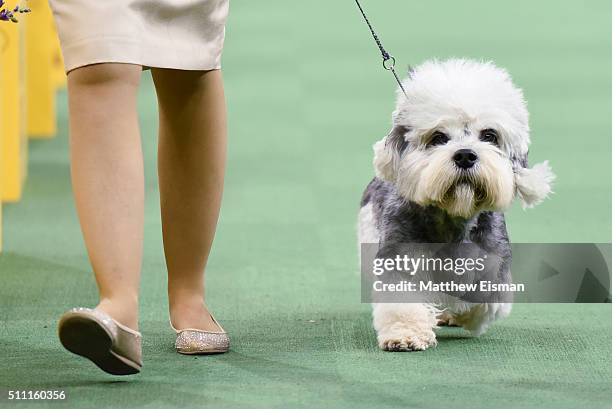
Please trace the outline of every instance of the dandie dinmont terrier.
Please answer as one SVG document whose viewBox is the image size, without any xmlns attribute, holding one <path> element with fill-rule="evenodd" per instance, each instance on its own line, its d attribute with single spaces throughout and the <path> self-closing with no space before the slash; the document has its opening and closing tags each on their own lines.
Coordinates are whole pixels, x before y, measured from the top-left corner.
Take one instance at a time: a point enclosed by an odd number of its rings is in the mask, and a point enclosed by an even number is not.
<svg viewBox="0 0 612 409">
<path fill-rule="evenodd" d="M 550 192 L 554 176 L 547 161 L 529 168 L 527 159 L 530 140 L 527 108 L 522 91 L 514 85 L 508 73 L 491 63 L 459 59 L 443 61 L 429 61 L 411 70 L 403 85 L 407 95 L 399 92 L 389 134 L 374 145 L 374 165 L 376 176 L 368 185 L 362 197 L 359 219 L 359 243 L 378 243 L 379 253 L 399 243 L 473 243 L 487 250 L 510 257 L 510 246 L 503 213 L 517 196 L 525 208 L 539 204 Z M 373 305 L 373 323 L 380 347 L 385 350 L 398 351 L 423 350 L 436 345 L 435 328 L 440 321 L 452 322 L 479 336 L 495 320 L 509 314 L 512 305 L 508 303 L 461 303 L 450 305 L 435 305 L 424 303 L 378 303 Z"/>
</svg>

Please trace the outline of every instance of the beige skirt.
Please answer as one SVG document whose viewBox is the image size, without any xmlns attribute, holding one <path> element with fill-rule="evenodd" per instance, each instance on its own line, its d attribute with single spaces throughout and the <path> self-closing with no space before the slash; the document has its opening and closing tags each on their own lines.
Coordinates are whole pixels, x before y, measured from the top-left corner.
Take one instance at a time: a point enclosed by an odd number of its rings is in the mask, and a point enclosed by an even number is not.
<svg viewBox="0 0 612 409">
<path fill-rule="evenodd" d="M 188 70 L 208 70 L 220 68 L 220 60 L 224 42 L 225 26 L 230 0 L 49 0 L 54 16 L 60 39 L 66 72 L 86 65 L 109 62 L 138 64 L 144 67 L 152 67 Z"/>
</svg>

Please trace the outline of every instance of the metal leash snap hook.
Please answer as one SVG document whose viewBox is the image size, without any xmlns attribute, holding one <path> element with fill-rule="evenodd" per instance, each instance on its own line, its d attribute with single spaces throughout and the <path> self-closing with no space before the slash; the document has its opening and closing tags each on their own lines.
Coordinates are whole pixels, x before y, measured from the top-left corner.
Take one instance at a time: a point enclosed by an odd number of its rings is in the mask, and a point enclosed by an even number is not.
<svg viewBox="0 0 612 409">
<path fill-rule="evenodd" d="M 359 9 L 362 16 L 369 29 L 372 36 L 375 41 L 380 52 L 383 60 L 382 64 L 384 69 L 392 73 L 399 87 L 402 91 L 404 95 L 408 98 L 407 94 L 402 83 L 394 69 L 395 65 L 395 58 L 386 51 L 383 46 L 375 31 L 367 17 L 359 1 L 360 0 L 355 0 L 356 5 Z"/>
<path fill-rule="evenodd" d="M 383 64 L 382 64 L 384 69 L 389 71 L 394 69 L 396 61 L 394 57 L 392 56 L 387 57 L 389 58 L 383 59 Z"/>
</svg>

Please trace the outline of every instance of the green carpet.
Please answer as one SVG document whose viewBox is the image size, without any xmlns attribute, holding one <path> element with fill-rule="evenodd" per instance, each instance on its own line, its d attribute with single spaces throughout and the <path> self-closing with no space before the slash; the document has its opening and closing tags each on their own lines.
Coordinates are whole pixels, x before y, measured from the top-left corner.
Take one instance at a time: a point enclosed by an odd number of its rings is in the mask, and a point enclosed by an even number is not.
<svg viewBox="0 0 612 409">
<path fill-rule="evenodd" d="M 440 330 L 438 347 L 421 353 L 391 354 L 377 350 L 368 305 L 361 305 L 354 225 L 361 191 L 371 176 L 371 144 L 387 132 L 393 103 L 393 79 L 381 69 L 376 49 L 351 1 L 269 2 L 232 2 L 224 60 L 230 127 L 229 167 L 221 219 L 207 278 L 209 304 L 232 336 L 232 352 L 222 356 L 190 357 L 176 355 L 168 319 L 155 168 L 156 106 L 149 74 L 142 83 L 140 108 L 147 177 L 146 230 L 141 303 L 145 369 L 139 376 L 119 379 L 102 373 L 93 365 L 62 350 L 56 336 L 56 318 L 69 307 L 95 304 L 95 291 L 73 205 L 69 181 L 66 95 L 60 94 L 58 137 L 51 141 L 32 141 L 30 172 L 22 202 L 5 207 L 5 252 L 0 258 L 0 388 L 65 389 L 69 401 L 48 407 L 221 408 L 391 408 L 469 407 L 474 408 L 612 408 L 612 309 L 610 305 L 516 305 L 512 317 L 500 322 L 478 340 L 457 329 Z M 612 3 L 605 1 L 534 1 L 496 2 L 471 0 L 458 2 L 363 2 L 387 46 L 402 67 L 433 57 L 465 56 L 492 59 L 509 70 L 527 95 L 532 117 L 532 162 L 548 159 L 558 176 L 554 198 L 526 213 L 516 206 L 507 217 L 514 242 L 612 242 L 610 161 L 612 65 Z"/>
</svg>

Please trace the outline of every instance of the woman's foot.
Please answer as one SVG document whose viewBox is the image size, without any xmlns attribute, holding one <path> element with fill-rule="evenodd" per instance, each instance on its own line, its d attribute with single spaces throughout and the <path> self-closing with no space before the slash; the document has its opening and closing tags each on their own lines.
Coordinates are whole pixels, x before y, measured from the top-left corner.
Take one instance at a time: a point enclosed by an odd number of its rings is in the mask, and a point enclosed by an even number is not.
<svg viewBox="0 0 612 409">
<path fill-rule="evenodd" d="M 172 326 L 177 330 L 188 329 L 195 329 L 214 332 L 222 332 L 222 330 L 213 318 L 205 304 L 201 295 L 181 294 L 183 295 L 170 296 L 170 318 Z"/>
<path fill-rule="evenodd" d="M 106 372 L 115 375 L 130 375 L 140 372 L 142 365 L 141 334 L 119 323 L 107 314 L 99 309 L 80 308 L 73 308 L 61 316 L 58 326 L 58 333 L 61 343 L 68 351 L 89 359 L 101 369 Z"/>
<path fill-rule="evenodd" d="M 138 322 L 138 301 L 137 297 L 124 297 L 120 299 L 101 298 L 99 304 L 94 308 L 107 314 L 119 323 L 135 331 L 139 331 Z"/>
<path fill-rule="evenodd" d="M 191 355 L 194 354 L 215 354 L 224 353 L 229 350 L 230 342 L 229 336 L 212 316 L 205 305 L 201 295 L 182 294 L 182 297 L 170 296 L 170 317 L 171 325 L 177 334 L 175 346 L 178 353 Z"/>
</svg>

